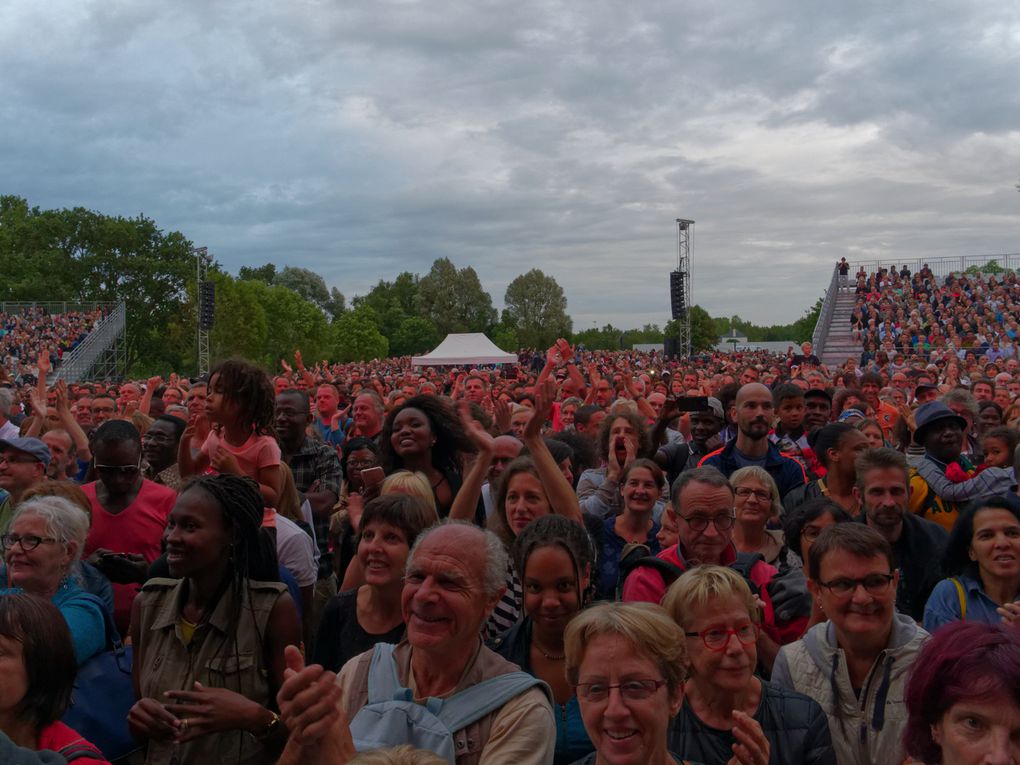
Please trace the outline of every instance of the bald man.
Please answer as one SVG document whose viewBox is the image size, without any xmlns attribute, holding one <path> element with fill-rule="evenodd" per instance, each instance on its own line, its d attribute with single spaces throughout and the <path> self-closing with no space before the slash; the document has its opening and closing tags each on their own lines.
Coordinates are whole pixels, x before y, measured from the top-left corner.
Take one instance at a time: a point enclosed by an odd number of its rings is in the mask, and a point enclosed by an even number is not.
<svg viewBox="0 0 1020 765">
<path fill-rule="evenodd" d="M 793 489 L 806 483 L 806 475 L 799 462 L 783 455 L 768 437 L 773 425 L 774 411 L 772 392 L 764 385 L 759 383 L 749 383 L 740 388 L 729 413 L 736 426 L 736 436 L 719 449 L 705 456 L 698 465 L 715 467 L 728 477 L 739 468 L 753 465 L 764 468 L 775 480 L 782 498 Z"/>
</svg>

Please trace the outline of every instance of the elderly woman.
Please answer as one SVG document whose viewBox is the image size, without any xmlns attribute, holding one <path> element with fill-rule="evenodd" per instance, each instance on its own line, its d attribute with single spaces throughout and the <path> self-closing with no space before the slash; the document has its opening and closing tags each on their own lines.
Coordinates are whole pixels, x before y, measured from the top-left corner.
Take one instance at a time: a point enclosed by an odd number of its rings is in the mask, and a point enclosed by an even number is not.
<svg viewBox="0 0 1020 765">
<path fill-rule="evenodd" d="M 926 765 L 966 765 L 977 764 L 1012 765 L 1020 761 L 1020 643 L 1014 630 L 1005 626 L 975 622 L 950 624 L 933 636 L 922 649 L 907 686 L 906 702 L 909 715 L 904 736 L 907 755 Z"/>
<path fill-rule="evenodd" d="M 893 562 L 892 548 L 886 539 L 871 527 L 857 523 L 840 523 L 825 529 L 812 544 L 809 554 L 809 586 L 829 620 L 812 627 L 801 640 L 782 647 L 773 668 L 772 682 L 813 697 L 826 713 L 836 755 L 841 763 L 900 763 L 903 759 L 901 733 L 906 717 L 903 695 L 909 671 L 927 635 L 910 617 L 896 612 L 895 598 L 899 574 Z"/>
<path fill-rule="evenodd" d="M 781 570 L 795 564 L 786 545 L 783 531 L 765 528 L 769 522 L 778 519 L 782 511 L 778 489 L 772 476 L 762 468 L 755 465 L 737 469 L 730 477 L 730 482 L 734 489 L 736 520 L 733 529 L 733 540 L 738 552 L 760 553 L 767 563 Z"/>
<path fill-rule="evenodd" d="M 962 512 L 953 526 L 943 559 L 943 570 L 951 577 L 937 583 L 924 609 L 924 627 L 932 632 L 953 621 L 976 621 L 996 623 L 1005 617 L 1011 621 L 1020 616 L 1020 498 L 1013 494 L 975 501 Z"/>
<path fill-rule="evenodd" d="M 669 749 L 687 758 L 710 762 L 734 762 L 744 765 L 795 765 L 817 763 L 836 764 L 826 719 L 819 705 L 804 695 L 772 685 L 753 675 L 758 661 L 756 644 L 760 627 L 759 605 L 744 578 L 728 567 L 702 565 L 691 569 L 674 581 L 666 595 L 662 606 L 684 631 L 690 668 L 683 704 L 672 723 L 669 735 Z"/>
<path fill-rule="evenodd" d="M 77 765 L 109 765 L 99 750 L 60 721 L 70 702 L 76 671 L 71 635 L 64 619 L 56 607 L 43 599 L 23 593 L 0 596 L 0 676 L 4 677 L 0 689 L 0 729 L 14 744 L 34 751 L 45 750 L 54 751 Z"/>
<path fill-rule="evenodd" d="M 596 751 L 577 761 L 574 765 L 672 765 L 683 761 L 667 749 L 667 730 L 683 699 L 687 660 L 684 638 L 679 628 L 658 606 L 645 603 L 602 603 L 580 613 L 568 625 L 565 636 L 566 676 L 576 692 L 584 724 Z"/>
<path fill-rule="evenodd" d="M 51 601 L 64 617 L 73 638 L 74 656 L 79 666 L 104 649 L 107 641 L 104 607 L 101 599 L 82 590 L 76 570 L 89 528 L 89 517 L 78 507 L 62 497 L 48 496 L 29 499 L 16 508 L 9 531 L 1 537 L 7 565 L 6 576 L 3 584 L 12 591 L 22 591 Z"/>
</svg>

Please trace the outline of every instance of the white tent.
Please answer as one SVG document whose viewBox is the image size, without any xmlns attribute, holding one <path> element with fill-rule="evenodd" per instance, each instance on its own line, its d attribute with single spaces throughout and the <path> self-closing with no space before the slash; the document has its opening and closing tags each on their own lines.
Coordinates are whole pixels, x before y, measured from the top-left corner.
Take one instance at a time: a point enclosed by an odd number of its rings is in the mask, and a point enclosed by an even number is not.
<svg viewBox="0 0 1020 765">
<path fill-rule="evenodd" d="M 516 354 L 503 352 L 484 333 L 466 333 L 464 334 L 449 334 L 436 349 L 425 355 L 412 357 L 412 365 L 417 366 L 491 364 L 516 363 L 518 359 Z"/>
</svg>

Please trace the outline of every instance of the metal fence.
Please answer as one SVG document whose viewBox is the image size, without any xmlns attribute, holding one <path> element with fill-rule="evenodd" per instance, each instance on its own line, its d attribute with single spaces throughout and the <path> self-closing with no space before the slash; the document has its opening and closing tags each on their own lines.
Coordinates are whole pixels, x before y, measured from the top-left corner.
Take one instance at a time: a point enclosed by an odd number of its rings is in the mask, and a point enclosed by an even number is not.
<svg viewBox="0 0 1020 765">
<path fill-rule="evenodd" d="M 118 303 L 89 335 L 64 358 L 56 373 L 56 378 L 71 383 L 84 379 L 116 379 L 122 376 L 126 370 L 124 339 L 126 328 L 126 309 L 124 303 Z"/>
<path fill-rule="evenodd" d="M 973 267 L 982 272 L 990 264 L 994 264 L 992 270 L 1004 270 L 1013 271 L 1020 270 L 1020 253 L 1004 254 L 977 255 L 906 259 L 892 259 L 852 262 L 850 274 L 851 284 L 854 283 L 856 273 L 863 267 L 869 276 L 873 274 L 880 268 L 895 268 L 898 272 L 905 264 L 913 275 L 927 265 L 936 277 L 944 277 L 954 273 L 959 273 Z"/>
</svg>

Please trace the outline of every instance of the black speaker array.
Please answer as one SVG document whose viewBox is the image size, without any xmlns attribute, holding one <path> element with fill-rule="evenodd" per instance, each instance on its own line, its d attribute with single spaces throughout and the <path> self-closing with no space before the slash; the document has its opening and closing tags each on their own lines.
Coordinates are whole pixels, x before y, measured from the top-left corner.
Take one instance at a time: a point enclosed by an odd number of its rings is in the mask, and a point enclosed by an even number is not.
<svg viewBox="0 0 1020 765">
<path fill-rule="evenodd" d="M 685 299 L 684 280 L 686 276 L 686 272 L 676 271 L 670 272 L 670 290 L 672 318 L 678 320 L 685 318 L 687 309 Z"/>
<path fill-rule="evenodd" d="M 213 282 L 209 281 L 204 281 L 200 284 L 199 305 L 199 325 L 201 330 L 208 330 L 212 329 L 214 321 L 215 293 L 215 286 Z"/>
</svg>

